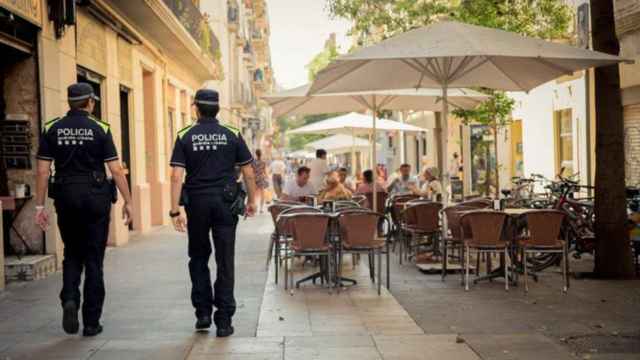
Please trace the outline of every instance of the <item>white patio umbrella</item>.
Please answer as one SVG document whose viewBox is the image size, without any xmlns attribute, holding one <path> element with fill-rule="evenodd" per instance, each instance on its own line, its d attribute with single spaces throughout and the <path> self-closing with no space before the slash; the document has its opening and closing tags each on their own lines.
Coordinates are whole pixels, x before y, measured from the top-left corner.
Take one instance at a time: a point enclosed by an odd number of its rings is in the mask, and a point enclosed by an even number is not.
<svg viewBox="0 0 640 360">
<path fill-rule="evenodd" d="M 360 151 L 369 149 L 371 145 L 370 142 L 364 139 L 344 134 L 335 134 L 310 143 L 306 144 L 305 148 L 316 150 L 319 149 L 323 149 L 331 153 L 343 153 L 348 152 L 355 148 L 355 149 Z M 381 147 L 378 143 L 376 146 Z"/>
<path fill-rule="evenodd" d="M 356 92 L 341 92 L 313 95 L 308 94 L 310 86 L 306 85 L 279 93 L 265 96 L 262 98 L 271 105 L 275 116 L 300 114 L 335 113 L 351 111 L 370 111 L 373 115 L 368 124 L 369 131 L 374 135 L 380 126 L 384 126 L 383 121 L 378 125 L 377 112 L 381 110 L 398 110 L 439 111 L 443 92 L 438 89 L 419 89 L 411 88 L 387 90 Z M 488 96 L 469 89 L 452 89 L 449 100 L 452 105 L 466 109 L 475 107 Z M 409 128 L 405 130 L 400 126 L 411 126 L 392 121 L 393 129 L 380 129 L 386 131 L 396 130 L 401 131 L 414 131 Z M 316 128 L 305 128 L 297 131 L 319 132 L 326 131 L 326 129 Z M 371 156 L 373 165 L 375 165 L 376 149 L 372 147 Z M 344 129 L 346 124 L 335 124 L 337 129 Z M 354 137 L 356 127 L 348 127 Z M 375 206 L 377 199 L 375 192 L 373 200 Z M 377 178 L 377 174 L 374 170 L 374 184 Z M 352 162 L 356 153 L 352 151 Z M 420 131 L 426 131 L 420 127 Z"/>
<path fill-rule="evenodd" d="M 495 29 L 448 21 L 443 21 L 432 25 L 407 32 L 368 47 L 362 48 L 339 58 L 319 73 L 310 90 L 310 94 L 384 90 L 388 89 L 421 88 L 441 88 L 445 100 L 441 102 L 443 118 L 442 128 L 442 163 L 446 165 L 447 153 L 447 118 L 449 111 L 448 93 L 452 87 L 481 87 L 513 91 L 527 91 L 539 85 L 564 75 L 571 74 L 578 70 L 623 62 L 625 59 L 607 54 L 522 36 L 517 34 Z M 445 207 L 448 201 L 447 186 L 448 181 L 447 166 L 440 170 L 443 178 L 443 198 Z"/>
</svg>

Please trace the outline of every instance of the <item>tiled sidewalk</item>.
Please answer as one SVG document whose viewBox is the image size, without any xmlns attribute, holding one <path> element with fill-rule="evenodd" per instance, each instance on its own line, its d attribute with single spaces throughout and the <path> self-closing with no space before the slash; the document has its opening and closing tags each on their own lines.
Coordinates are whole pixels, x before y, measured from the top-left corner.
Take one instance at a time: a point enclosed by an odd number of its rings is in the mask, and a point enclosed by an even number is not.
<svg viewBox="0 0 640 360">
<path fill-rule="evenodd" d="M 271 273 L 266 286 L 258 324 L 257 337 L 222 339 L 207 338 L 196 342 L 188 358 L 192 360 L 207 359 L 241 359 L 245 360 L 270 359 L 328 359 L 332 360 L 351 359 L 375 360 L 388 359 L 439 359 L 474 360 L 480 358 L 463 342 L 458 343 L 456 334 L 427 335 L 421 329 L 385 288 L 379 297 L 373 283 L 362 273 L 347 272 L 345 276 L 358 279 L 359 285 L 338 292 L 307 284 L 291 292 L 283 290 L 282 284 L 275 286 Z M 305 274 L 297 272 L 296 279 L 302 278 Z M 357 270 L 366 271 L 365 266 L 360 265 Z M 351 268 L 350 264 L 345 264 L 345 270 Z"/>
</svg>

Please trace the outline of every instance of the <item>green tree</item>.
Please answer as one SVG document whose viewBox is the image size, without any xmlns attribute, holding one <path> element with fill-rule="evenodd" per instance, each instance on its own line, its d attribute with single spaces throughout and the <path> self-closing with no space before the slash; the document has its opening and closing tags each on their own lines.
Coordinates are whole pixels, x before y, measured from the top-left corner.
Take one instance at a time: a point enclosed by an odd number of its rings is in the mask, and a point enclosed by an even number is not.
<svg viewBox="0 0 640 360">
<path fill-rule="evenodd" d="M 500 188 L 499 173 L 500 167 L 498 159 L 498 134 L 501 129 L 511 124 L 511 114 L 515 101 L 507 96 L 504 92 L 495 91 L 486 89 L 482 91 L 492 96 L 476 108 L 471 110 L 457 109 L 451 112 L 456 116 L 462 119 L 466 126 L 471 123 L 475 123 L 487 126 L 493 135 L 494 139 L 493 143 L 496 159 L 494 172 L 495 186 L 495 196 L 498 197 L 500 193 Z"/>
<path fill-rule="evenodd" d="M 334 43 L 330 43 L 307 64 L 306 68 L 308 72 L 308 77 L 309 81 L 313 81 L 316 77 L 317 73 L 323 69 L 339 56 L 338 48 Z"/>
</svg>

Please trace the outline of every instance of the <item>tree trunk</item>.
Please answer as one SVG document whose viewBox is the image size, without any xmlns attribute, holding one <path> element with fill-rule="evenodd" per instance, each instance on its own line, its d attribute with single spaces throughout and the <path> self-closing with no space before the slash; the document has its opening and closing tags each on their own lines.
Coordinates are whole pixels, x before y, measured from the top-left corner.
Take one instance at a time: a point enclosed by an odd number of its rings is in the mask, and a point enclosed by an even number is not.
<svg viewBox="0 0 640 360">
<path fill-rule="evenodd" d="M 624 129 L 618 65 L 596 68 L 595 73 L 596 143 L 595 206 L 595 230 L 597 242 L 594 272 L 600 277 L 613 278 L 623 278 L 632 277 L 634 273 L 633 269 L 629 235 L 626 225 L 627 220 L 625 184 Z M 591 0 L 593 43 L 594 50 L 615 55 L 619 55 L 619 44 L 615 31 L 613 0 Z"/>
</svg>

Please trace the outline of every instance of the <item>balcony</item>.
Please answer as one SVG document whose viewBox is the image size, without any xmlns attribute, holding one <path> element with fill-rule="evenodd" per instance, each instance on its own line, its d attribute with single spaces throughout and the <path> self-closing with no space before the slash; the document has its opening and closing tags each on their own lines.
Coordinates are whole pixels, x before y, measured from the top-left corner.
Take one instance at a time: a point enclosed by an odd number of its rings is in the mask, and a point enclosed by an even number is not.
<svg viewBox="0 0 640 360">
<path fill-rule="evenodd" d="M 163 1 L 193 38 L 203 51 L 207 54 L 215 61 L 219 60 L 220 56 L 220 45 L 219 41 L 209 26 L 209 18 L 207 14 L 202 14 L 199 9 L 192 1 L 180 0 L 163 0 Z"/>
<path fill-rule="evenodd" d="M 228 27 L 230 32 L 235 32 L 238 30 L 239 22 L 239 9 L 238 5 L 236 1 L 228 1 L 227 10 L 227 17 Z"/>
</svg>

